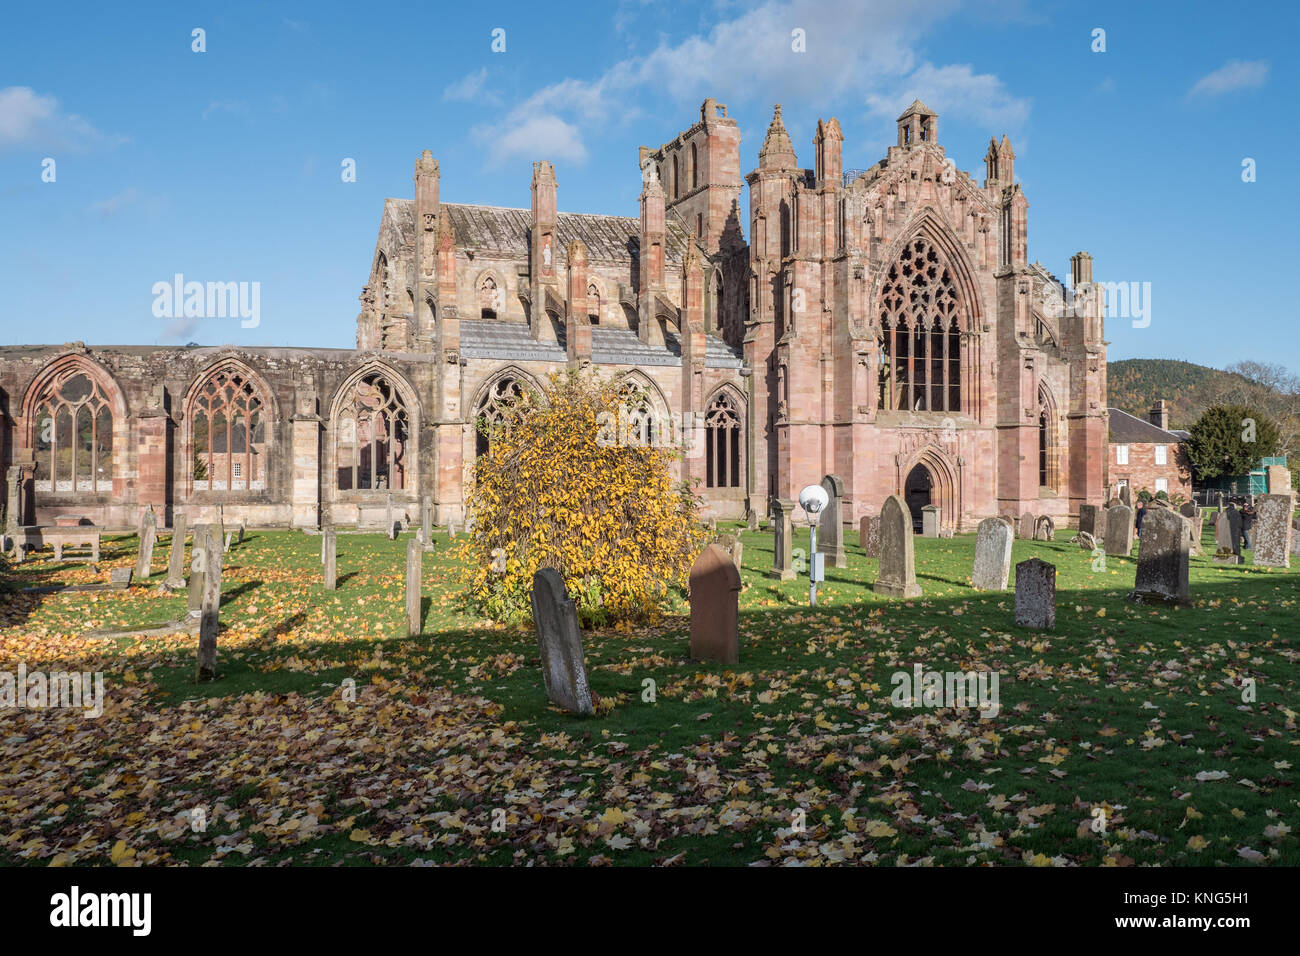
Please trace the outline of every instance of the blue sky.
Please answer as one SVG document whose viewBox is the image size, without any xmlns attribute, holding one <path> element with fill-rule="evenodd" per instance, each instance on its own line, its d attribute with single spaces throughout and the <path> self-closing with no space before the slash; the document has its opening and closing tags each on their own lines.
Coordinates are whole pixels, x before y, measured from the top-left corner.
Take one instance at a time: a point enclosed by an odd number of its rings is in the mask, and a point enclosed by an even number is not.
<svg viewBox="0 0 1300 956">
<path fill-rule="evenodd" d="M 1300 26 L 1296 5 L 1253 6 L 1249 14 L 1215 3 L 964 3 L 948 0 L 831 3 L 814 0 L 757 4 L 626 1 L 589 4 L 265 3 L 20 5 L 9 11 L 0 41 L 0 342 L 183 343 L 351 347 L 384 196 L 410 197 L 413 160 L 426 147 L 441 161 L 443 200 L 527 207 L 531 161 L 555 162 L 562 210 L 637 215 L 637 145 L 657 145 L 693 123 L 706 95 L 725 103 L 742 128 L 742 170 L 752 169 L 774 103 L 780 102 L 802 166 L 811 166 L 816 119 L 836 115 L 845 129 L 845 167 L 869 167 L 894 138 L 894 117 L 917 95 L 939 113 L 939 139 L 959 166 L 981 179 L 988 137 L 1009 134 L 1029 201 L 1029 254 L 1064 279 L 1072 252 L 1091 251 L 1099 280 L 1151 283 L 1151 325 L 1109 320 L 1110 359 L 1167 356 L 1217 366 L 1251 358 L 1300 368 L 1297 310 L 1282 284 L 1300 259 L 1294 188 L 1296 68 L 1287 48 Z M 231 318 L 179 323 L 152 315 L 153 285 L 179 272 L 191 280 L 260 282 L 261 322 L 252 329 Z M 206 53 L 191 51 L 193 28 L 206 30 Z M 341 182 L 343 159 L 356 160 L 356 183 Z M 805 30 L 807 53 L 790 51 L 795 28 Z M 1256 160 L 1256 182 L 1241 181 L 1245 158 Z M 55 182 L 41 182 L 45 158 L 55 159 Z M 1091 50 L 1095 28 L 1105 29 L 1105 53 Z M 496 28 L 505 30 L 505 53 L 491 51 Z"/>
</svg>

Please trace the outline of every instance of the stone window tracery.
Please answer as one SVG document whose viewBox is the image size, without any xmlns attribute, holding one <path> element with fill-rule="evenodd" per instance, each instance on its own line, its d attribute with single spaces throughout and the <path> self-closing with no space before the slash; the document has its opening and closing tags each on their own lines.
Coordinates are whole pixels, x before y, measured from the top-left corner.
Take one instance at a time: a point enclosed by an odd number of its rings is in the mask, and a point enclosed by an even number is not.
<svg viewBox="0 0 1300 956">
<path fill-rule="evenodd" d="M 476 434 L 476 456 L 481 456 L 489 450 L 491 434 L 494 430 L 510 427 L 520 412 L 526 397 L 523 385 L 514 377 L 506 376 L 498 380 L 484 393 L 475 410 Z"/>
<path fill-rule="evenodd" d="M 351 388 L 337 412 L 335 427 L 337 490 L 401 490 L 407 487 L 408 453 L 410 429 L 408 412 L 395 386 L 381 372 L 372 372 L 359 379 Z"/>
<path fill-rule="evenodd" d="M 909 242 L 896 262 L 890 266 L 881 295 L 879 402 L 881 408 L 908 411 L 961 411 L 961 336 L 964 308 L 954 271 L 943 254 L 928 240 L 918 236 Z"/>
<path fill-rule="evenodd" d="M 108 492 L 112 490 L 113 468 L 113 434 L 114 418 L 110 398 L 103 386 L 74 363 L 46 386 L 35 406 L 35 422 L 36 490 L 50 492 Z"/>
<path fill-rule="evenodd" d="M 194 491 L 244 491 L 265 489 L 267 472 L 266 401 L 261 389 L 241 370 L 227 366 L 211 370 L 191 396 L 186 416 L 190 432 L 190 466 Z"/>
<path fill-rule="evenodd" d="M 706 487 L 740 487 L 740 453 L 741 419 L 735 400 L 725 391 L 717 394 L 709 404 L 705 414 L 706 468 Z"/>
</svg>

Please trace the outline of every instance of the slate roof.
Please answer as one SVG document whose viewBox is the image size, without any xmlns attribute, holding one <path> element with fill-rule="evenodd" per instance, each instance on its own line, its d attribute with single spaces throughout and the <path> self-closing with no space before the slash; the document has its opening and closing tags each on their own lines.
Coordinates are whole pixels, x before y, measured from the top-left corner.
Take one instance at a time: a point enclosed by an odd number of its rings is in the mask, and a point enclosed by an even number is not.
<svg viewBox="0 0 1300 956">
<path fill-rule="evenodd" d="M 458 247 L 505 253 L 510 257 L 527 260 L 529 250 L 528 239 L 532 217 L 531 210 L 472 204 L 442 203 L 441 208 L 448 216 L 455 230 Z M 586 245 L 589 259 L 631 263 L 639 256 L 640 219 L 633 217 L 560 212 L 556 215 L 561 260 L 570 241 L 578 238 Z M 669 221 L 667 225 L 668 239 L 665 251 L 667 262 L 679 263 L 690 234 L 678 223 Z M 403 234 L 410 234 L 414 227 L 414 200 L 390 200 L 401 221 Z"/>
<path fill-rule="evenodd" d="M 525 325 L 488 319 L 465 319 L 460 322 L 461 353 L 465 358 L 495 360 L 565 362 L 567 358 L 564 328 L 558 330 L 559 342 L 538 342 Z M 681 366 L 681 343 L 673 332 L 665 333 L 666 346 L 654 346 L 641 342 L 634 330 L 592 327 L 592 361 L 597 364 L 648 366 Z M 706 334 L 706 367 L 740 369 L 743 365 L 742 354 L 714 336 Z"/>
<path fill-rule="evenodd" d="M 1132 415 L 1120 409 L 1109 407 L 1111 443 L 1142 443 L 1175 444 L 1184 440 L 1179 433 L 1164 430 L 1144 419 Z"/>
</svg>

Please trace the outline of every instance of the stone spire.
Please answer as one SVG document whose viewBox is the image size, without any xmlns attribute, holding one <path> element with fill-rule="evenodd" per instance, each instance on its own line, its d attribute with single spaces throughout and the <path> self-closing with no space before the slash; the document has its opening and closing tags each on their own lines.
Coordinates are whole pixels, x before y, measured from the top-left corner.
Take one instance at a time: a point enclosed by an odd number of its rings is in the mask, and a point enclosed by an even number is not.
<svg viewBox="0 0 1300 956">
<path fill-rule="evenodd" d="M 793 169 L 798 165 L 792 142 L 782 120 L 782 107 L 777 104 L 763 144 L 759 152 L 759 164 L 761 168 Z"/>
</svg>

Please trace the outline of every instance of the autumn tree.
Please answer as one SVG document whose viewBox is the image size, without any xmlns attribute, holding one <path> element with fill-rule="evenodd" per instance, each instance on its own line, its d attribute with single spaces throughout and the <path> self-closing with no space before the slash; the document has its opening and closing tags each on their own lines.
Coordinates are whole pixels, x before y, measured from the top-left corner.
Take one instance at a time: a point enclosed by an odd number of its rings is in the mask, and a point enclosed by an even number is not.
<svg viewBox="0 0 1300 956">
<path fill-rule="evenodd" d="M 477 423 L 489 442 L 477 459 L 468 505 L 474 519 L 473 533 L 459 551 L 462 579 L 470 602 L 491 619 L 516 622 L 529 619 L 532 577 L 540 567 L 554 567 L 562 574 L 584 624 L 654 619 L 670 589 L 684 585 L 693 560 L 705 538 L 698 517 L 699 499 L 679 478 L 680 449 L 617 426 L 627 418 L 628 389 L 590 374 L 573 372 L 554 374 L 539 393 L 525 393 L 505 421 Z"/>
<path fill-rule="evenodd" d="M 1277 426 L 1271 419 L 1252 407 L 1241 405 L 1218 405 L 1206 410 L 1191 428 L 1187 448 L 1189 458 L 1199 478 L 1210 479 L 1248 474 L 1261 458 L 1275 455 L 1279 437 Z"/>
</svg>

